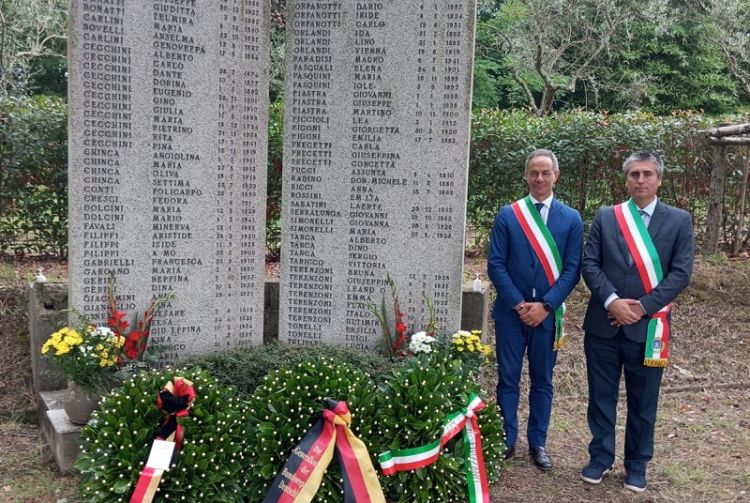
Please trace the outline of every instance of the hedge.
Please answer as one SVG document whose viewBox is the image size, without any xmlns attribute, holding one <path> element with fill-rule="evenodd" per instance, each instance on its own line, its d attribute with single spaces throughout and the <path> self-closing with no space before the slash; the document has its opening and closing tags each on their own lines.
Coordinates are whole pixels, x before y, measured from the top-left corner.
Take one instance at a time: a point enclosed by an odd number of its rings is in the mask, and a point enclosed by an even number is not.
<svg viewBox="0 0 750 503">
<path fill-rule="evenodd" d="M 539 118 L 524 111 L 479 110 L 473 113 L 467 215 L 469 223 L 475 226 L 480 240 L 487 235 L 498 208 L 520 197 L 527 189 L 522 176 L 525 156 L 535 148 L 549 148 L 558 154 L 562 174 L 555 191 L 558 198 L 581 211 L 585 221 L 590 221 L 599 206 L 624 199 L 626 195 L 621 170 L 622 159 L 632 150 L 645 148 L 659 151 L 665 159 L 666 174 L 659 196 L 666 202 L 683 208 L 693 213 L 699 237 L 706 214 L 712 151 L 694 130 L 712 126 L 719 120 L 697 113 L 683 112 L 664 117 L 642 112 L 615 114 L 581 111 L 562 112 Z M 67 254 L 67 152 L 66 137 L 67 107 L 61 99 L 38 96 L 30 98 L 0 98 L 0 251 L 21 254 Z M 267 228 L 267 248 L 272 256 L 279 252 L 283 134 L 282 127 L 283 103 L 272 104 L 269 113 Z M 739 150 L 731 149 L 723 233 L 725 238 L 733 233 L 736 223 L 733 208 L 738 180 Z"/>
</svg>

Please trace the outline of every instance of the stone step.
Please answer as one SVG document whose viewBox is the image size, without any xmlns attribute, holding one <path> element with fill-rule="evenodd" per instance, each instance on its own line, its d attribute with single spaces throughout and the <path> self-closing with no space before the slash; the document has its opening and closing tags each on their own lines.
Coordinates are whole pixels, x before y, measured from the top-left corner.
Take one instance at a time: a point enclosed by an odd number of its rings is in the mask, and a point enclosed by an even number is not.
<svg viewBox="0 0 750 503">
<path fill-rule="evenodd" d="M 52 451 L 53 457 L 60 471 L 64 474 L 70 473 L 74 471 L 73 464 L 80 451 L 79 440 L 81 430 L 81 426 L 71 423 L 62 408 L 53 408 L 45 411 L 41 418 L 41 428 L 43 436 Z"/>
</svg>

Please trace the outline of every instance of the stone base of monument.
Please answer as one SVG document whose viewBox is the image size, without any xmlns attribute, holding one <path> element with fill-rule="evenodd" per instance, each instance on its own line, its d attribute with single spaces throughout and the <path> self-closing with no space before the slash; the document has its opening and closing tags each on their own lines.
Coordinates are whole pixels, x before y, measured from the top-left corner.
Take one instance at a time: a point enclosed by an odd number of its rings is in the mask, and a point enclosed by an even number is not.
<svg viewBox="0 0 750 503">
<path fill-rule="evenodd" d="M 40 426 L 43 437 L 50 448 L 57 466 L 62 473 L 69 473 L 73 471 L 73 464 L 80 451 L 79 442 L 81 427 L 70 422 L 62 407 L 64 390 L 57 391 L 47 391 L 39 393 L 39 410 Z"/>
</svg>

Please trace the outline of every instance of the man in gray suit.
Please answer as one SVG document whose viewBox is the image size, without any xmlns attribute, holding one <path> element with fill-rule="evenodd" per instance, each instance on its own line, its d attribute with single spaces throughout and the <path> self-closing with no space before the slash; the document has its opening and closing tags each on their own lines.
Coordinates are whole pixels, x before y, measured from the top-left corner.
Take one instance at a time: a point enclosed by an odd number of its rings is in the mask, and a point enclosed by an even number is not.
<svg viewBox="0 0 750 503">
<path fill-rule="evenodd" d="M 624 370 L 627 398 L 627 414 L 624 452 L 625 488 L 639 493 L 646 489 L 646 467 L 653 455 L 653 439 L 659 391 L 663 370 L 667 363 L 671 318 L 671 302 L 688 286 L 692 272 L 694 245 L 691 217 L 687 212 L 667 205 L 658 200 L 657 191 L 662 181 L 664 166 L 660 157 L 653 152 L 639 151 L 630 155 L 623 164 L 630 200 L 618 205 L 600 208 L 593 222 L 583 255 L 582 274 L 591 294 L 584 322 L 584 345 L 587 367 L 589 394 L 587 417 L 592 436 L 589 446 L 590 463 L 580 473 L 584 481 L 597 485 L 612 468 L 615 455 L 615 423 L 620 377 Z"/>
</svg>

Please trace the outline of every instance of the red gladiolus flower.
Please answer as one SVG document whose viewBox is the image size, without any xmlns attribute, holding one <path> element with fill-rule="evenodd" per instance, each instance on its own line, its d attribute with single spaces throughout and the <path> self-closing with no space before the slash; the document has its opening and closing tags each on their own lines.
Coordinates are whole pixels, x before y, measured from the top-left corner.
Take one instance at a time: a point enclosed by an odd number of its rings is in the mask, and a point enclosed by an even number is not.
<svg viewBox="0 0 750 503">
<path fill-rule="evenodd" d="M 108 326 L 118 333 L 123 333 L 127 328 L 129 324 L 125 317 L 126 317 L 126 313 L 122 311 L 115 311 L 112 315 L 108 320 Z"/>
</svg>

